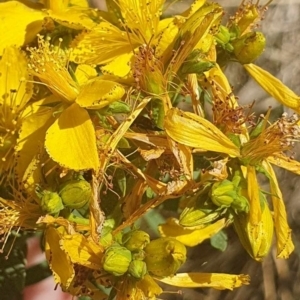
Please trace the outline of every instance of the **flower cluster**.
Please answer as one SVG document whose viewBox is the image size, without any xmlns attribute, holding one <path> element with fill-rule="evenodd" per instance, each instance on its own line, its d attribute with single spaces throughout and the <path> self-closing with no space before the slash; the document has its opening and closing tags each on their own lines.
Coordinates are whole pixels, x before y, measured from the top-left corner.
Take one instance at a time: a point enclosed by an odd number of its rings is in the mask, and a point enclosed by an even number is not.
<svg viewBox="0 0 300 300">
<path fill-rule="evenodd" d="M 300 163 L 293 158 L 293 145 L 300 140 L 299 122 L 296 114 L 290 117 L 285 114 L 273 123 L 269 120 L 270 110 L 257 119 L 252 111 L 253 103 L 241 107 L 224 72 L 229 63 L 239 63 L 274 99 L 300 113 L 300 98 L 270 74 L 252 62 L 264 52 L 265 38 L 257 29 L 269 3 L 262 5 L 244 1 L 227 23 L 222 22 L 224 11 L 220 4 L 195 0 L 188 9 L 180 14 L 166 17 L 164 13 L 165 0 L 106 0 L 108 11 L 92 10 L 84 0 L 50 1 L 8 1 L 0 4 L 0 31 L 7 33 L 0 38 L 0 231 L 4 245 L 12 230 L 38 230 L 43 232 L 46 257 L 56 282 L 71 295 L 86 295 L 94 299 L 154 299 L 163 292 L 158 283 L 184 287 L 210 287 L 218 289 L 232 289 L 249 283 L 249 276 L 212 273 L 177 273 L 186 260 L 186 247 L 193 247 L 232 224 L 242 244 L 252 258 L 260 262 L 269 252 L 275 230 L 278 258 L 288 258 L 294 248 L 283 199 L 272 164 L 300 174 Z M 175 199 L 178 218 L 168 218 L 164 224 L 157 224 L 161 237 L 151 240 L 149 234 L 134 224 L 150 210 L 154 210 L 165 201 Z M 258 173 L 268 179 L 270 191 L 266 192 L 259 186 Z M 15 22 L 16 15 L 21 17 Z"/>
</svg>

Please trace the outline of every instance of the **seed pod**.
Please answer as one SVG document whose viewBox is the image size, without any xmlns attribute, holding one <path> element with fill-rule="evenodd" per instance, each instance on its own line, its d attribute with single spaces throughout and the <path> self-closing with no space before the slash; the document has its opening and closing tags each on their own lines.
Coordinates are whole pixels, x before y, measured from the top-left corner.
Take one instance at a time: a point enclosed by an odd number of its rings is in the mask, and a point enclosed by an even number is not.
<svg viewBox="0 0 300 300">
<path fill-rule="evenodd" d="M 105 252 L 102 263 L 103 263 L 103 269 L 109 273 L 113 274 L 115 276 L 120 276 L 127 272 L 128 269 L 132 258 L 131 252 L 128 249 L 117 244 L 115 244 L 107 249 Z"/>
<path fill-rule="evenodd" d="M 61 197 L 57 194 L 59 193 L 47 191 L 46 190 L 42 192 L 41 203 L 41 207 L 43 211 L 49 214 L 53 214 L 54 215 L 59 214 L 59 213 L 64 207 Z"/>
<path fill-rule="evenodd" d="M 142 279 L 146 274 L 147 272 L 147 267 L 145 262 L 140 260 L 134 260 L 130 263 L 128 271 L 129 273 L 129 274 L 138 279 Z"/>
<path fill-rule="evenodd" d="M 272 216 L 268 206 L 266 202 L 264 202 L 261 219 L 259 223 L 255 225 L 252 225 L 249 220 L 249 214 L 244 213 L 234 214 L 234 227 L 236 231 L 243 246 L 249 254 L 253 258 L 258 261 L 262 261 L 262 260 L 268 253 L 270 249 L 272 243 L 273 233 L 273 225 L 274 227 Z"/>
<path fill-rule="evenodd" d="M 70 180 L 65 183 L 60 187 L 59 194 L 65 206 L 70 208 L 77 209 L 81 208 L 90 201 L 90 200 L 92 196 L 92 192 L 90 184 L 87 181 L 83 180 Z"/>
<path fill-rule="evenodd" d="M 149 235 L 145 232 L 144 231 L 134 230 L 124 234 L 122 240 L 125 247 L 129 250 L 133 252 L 136 251 L 143 250 L 148 243 L 149 245 L 150 239 Z"/>
<path fill-rule="evenodd" d="M 233 201 L 237 196 L 236 189 L 235 185 L 230 181 L 226 179 L 225 180 L 218 182 L 217 182 L 212 185 L 211 192 L 211 199 L 214 204 L 221 207 L 229 207 Z"/>
<path fill-rule="evenodd" d="M 248 64 L 250 63 L 260 56 L 264 50 L 266 41 L 264 36 L 263 33 L 259 32 L 249 32 L 241 37 L 236 39 L 232 42 L 234 49 L 233 51 L 235 56 L 240 63 L 244 64 Z"/>
<path fill-rule="evenodd" d="M 146 255 L 145 260 L 147 267 L 148 271 L 157 276 L 169 276 L 174 275 L 179 268 L 186 260 L 186 249 L 184 245 L 180 242 L 173 238 L 163 237 L 152 241 L 146 246 L 145 251 Z"/>
</svg>

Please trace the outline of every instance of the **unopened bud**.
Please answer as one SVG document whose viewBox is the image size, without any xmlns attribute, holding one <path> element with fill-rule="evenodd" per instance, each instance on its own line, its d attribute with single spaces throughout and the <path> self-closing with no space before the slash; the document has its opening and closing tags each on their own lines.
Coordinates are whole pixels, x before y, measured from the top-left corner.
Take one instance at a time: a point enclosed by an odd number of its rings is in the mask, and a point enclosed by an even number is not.
<svg viewBox="0 0 300 300">
<path fill-rule="evenodd" d="M 113 245 L 106 250 L 103 259 L 103 269 L 109 273 L 110 273 L 116 276 L 120 276 L 127 272 L 128 269 L 132 258 L 131 252 L 126 248 L 119 245 Z"/>
<path fill-rule="evenodd" d="M 150 239 L 149 234 L 143 231 L 138 230 L 134 230 L 123 235 L 123 236 L 122 240 L 124 245 L 128 250 L 132 251 L 136 251 L 143 250 L 148 243 L 149 245 Z"/>
<path fill-rule="evenodd" d="M 212 185 L 211 192 L 211 199 L 214 204 L 221 207 L 229 207 L 233 201 L 236 196 L 237 196 L 236 189 L 235 185 L 230 181 L 226 179 L 225 180 L 218 182 L 217 182 Z"/>
<path fill-rule="evenodd" d="M 71 180 L 65 183 L 60 187 L 59 194 L 62 199 L 62 200 L 66 207 L 77 209 L 81 208 L 90 201 L 90 200 L 92 196 L 92 192 L 90 184 L 87 181 L 83 180 Z"/>
<path fill-rule="evenodd" d="M 175 274 L 180 267 L 186 260 L 186 249 L 184 245 L 176 239 L 167 237 L 163 237 L 152 241 L 146 246 L 145 251 L 146 254 L 145 261 L 149 272 L 157 276 L 170 276 Z"/>
<path fill-rule="evenodd" d="M 243 64 L 248 64 L 250 63 L 260 56 L 264 50 L 266 41 L 264 36 L 263 33 L 259 32 L 249 32 L 241 37 L 236 39 L 232 42 L 234 49 L 233 51 L 238 61 Z"/>
<path fill-rule="evenodd" d="M 147 267 L 145 262 L 141 260 L 132 260 L 129 266 L 128 273 L 129 271 L 129 274 L 138 279 L 141 279 L 146 275 L 147 271 Z"/>
<path fill-rule="evenodd" d="M 44 191 L 42 193 L 41 203 L 41 207 L 43 211 L 49 214 L 58 214 L 64 207 L 61 197 L 56 192 Z"/>
</svg>

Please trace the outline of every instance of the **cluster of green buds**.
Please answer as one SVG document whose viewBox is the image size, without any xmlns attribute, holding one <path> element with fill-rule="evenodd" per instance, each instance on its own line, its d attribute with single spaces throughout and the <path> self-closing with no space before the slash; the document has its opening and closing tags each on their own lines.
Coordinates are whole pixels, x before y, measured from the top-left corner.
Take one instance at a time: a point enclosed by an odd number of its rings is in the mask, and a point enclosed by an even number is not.
<svg viewBox="0 0 300 300">
<path fill-rule="evenodd" d="M 39 186 L 36 190 L 37 195 L 40 200 L 40 204 L 42 211 L 46 213 L 57 217 L 65 208 L 72 209 L 80 209 L 84 207 L 90 200 L 92 196 L 92 192 L 90 184 L 86 181 L 82 179 L 78 180 L 69 180 L 60 185 L 57 191 L 50 191 L 46 189 L 42 190 Z"/>
<path fill-rule="evenodd" d="M 197 227 L 198 229 L 206 227 L 226 214 L 227 212 L 232 210 L 237 213 L 242 212 L 248 212 L 249 208 L 249 203 L 247 199 L 243 194 L 244 189 L 243 188 L 244 181 L 237 171 L 231 180 L 227 179 L 213 183 L 210 187 L 209 192 L 205 192 L 199 195 L 196 195 L 191 198 L 188 205 L 183 210 L 179 218 L 179 224 L 184 227 Z"/>
<path fill-rule="evenodd" d="M 123 235 L 121 241 L 115 243 L 107 248 L 104 255 L 103 260 L 103 269 L 107 272 L 112 274 L 115 276 L 121 276 L 126 273 L 133 277 L 137 279 L 142 279 L 147 273 L 147 267 L 145 261 L 144 262 L 145 254 L 144 249 L 150 241 L 150 237 L 146 232 L 138 230 L 133 230 Z"/>
<path fill-rule="evenodd" d="M 143 279 L 147 273 L 157 276 L 170 276 L 174 275 L 186 259 L 186 248 L 182 243 L 173 238 L 167 237 L 160 238 L 150 241 L 150 237 L 146 232 L 139 230 L 133 230 L 123 235 L 121 244 L 116 242 L 107 248 L 102 261 L 104 270 L 109 273 L 115 276 L 121 276 L 126 274 L 138 280 Z"/>
<path fill-rule="evenodd" d="M 210 194 L 211 199 L 214 204 L 220 207 L 230 207 L 237 212 L 248 212 L 249 208 L 249 203 L 246 197 L 242 196 L 242 187 L 240 186 L 241 178 L 239 175 L 235 175 L 231 181 L 227 179 L 217 182 L 213 184 L 211 189 Z"/>
<path fill-rule="evenodd" d="M 266 40 L 262 32 L 252 31 L 253 25 L 257 19 L 258 21 L 262 12 L 260 12 L 256 5 L 248 4 L 242 9 L 240 9 L 239 14 L 234 18 L 226 26 L 220 25 L 219 31 L 215 37 L 218 47 L 218 58 L 221 64 L 229 60 L 236 60 L 242 64 L 249 64 L 259 57 L 264 52 Z"/>
</svg>

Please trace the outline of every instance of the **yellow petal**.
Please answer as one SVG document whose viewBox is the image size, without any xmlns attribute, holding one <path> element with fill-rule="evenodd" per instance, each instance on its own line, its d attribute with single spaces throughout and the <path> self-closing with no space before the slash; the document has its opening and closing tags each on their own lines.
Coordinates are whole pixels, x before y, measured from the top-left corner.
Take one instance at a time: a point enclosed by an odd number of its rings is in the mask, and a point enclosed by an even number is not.
<svg viewBox="0 0 300 300">
<path fill-rule="evenodd" d="M 283 168 L 296 174 L 300 175 L 300 162 L 292 159 L 283 154 L 276 154 L 276 155 L 268 157 L 267 161 L 279 167 Z"/>
<path fill-rule="evenodd" d="M 122 31 L 117 27 L 103 20 L 99 25 L 95 26 L 92 30 L 88 32 L 84 32 L 75 38 L 72 45 L 73 50 L 71 53 L 70 59 L 77 63 L 98 64 L 102 64 L 107 63 L 112 60 L 123 54 L 128 53 L 139 45 L 134 39 L 131 33 L 126 33 Z M 131 42 L 130 44 L 129 39 Z"/>
<path fill-rule="evenodd" d="M 101 68 L 102 73 L 108 75 L 113 75 L 119 77 L 126 77 L 130 74 L 131 68 L 131 61 L 133 57 L 134 56 L 132 50 L 131 52 L 122 54 L 117 57 L 109 63 L 102 67 Z"/>
<path fill-rule="evenodd" d="M 89 7 L 89 1 L 85 0 L 70 0 L 70 6 L 76 6 L 85 7 Z"/>
<path fill-rule="evenodd" d="M 274 221 L 275 229 L 277 240 L 276 239 L 277 249 L 277 258 L 282 258 L 287 259 L 294 250 L 294 245 L 291 238 L 291 230 L 288 224 L 287 220 L 287 216 L 285 206 L 282 195 L 277 180 L 275 172 L 271 166 L 268 162 L 264 162 L 263 166 L 269 175 L 270 181 L 270 190 L 274 213 Z"/>
<path fill-rule="evenodd" d="M 54 122 L 53 111 L 51 108 L 43 107 L 40 106 L 38 111 L 30 115 L 23 121 L 17 142 L 16 151 L 17 151 L 17 155 L 16 174 L 20 180 L 24 179 L 24 175 L 27 168 L 32 161 L 34 157 L 41 153 L 43 148 L 44 141 L 46 132 L 50 125 Z"/>
<path fill-rule="evenodd" d="M 45 251 L 46 257 L 53 274 L 55 281 L 60 284 L 65 288 L 69 287 L 75 275 L 75 270 L 74 272 L 73 266 L 68 256 L 65 251 L 61 249 L 60 243 L 61 239 L 61 236 L 57 229 L 49 225 L 45 232 Z"/>
<path fill-rule="evenodd" d="M 56 10 L 52 10 L 48 11 L 48 15 L 54 20 L 60 24 L 61 24 L 69 28 L 71 28 L 77 30 L 87 29 L 91 29 L 97 25 L 97 23 L 92 19 L 97 19 L 97 12 L 92 9 L 77 7 L 70 7 L 66 9 L 63 9 L 59 8 Z"/>
<path fill-rule="evenodd" d="M 240 155 L 239 150 L 224 134 L 209 121 L 195 114 L 188 112 L 184 112 L 179 110 L 175 108 L 171 108 L 167 113 L 165 121 L 165 129 L 168 135 L 175 141 L 190 147 L 202 149 L 208 151 L 214 151 L 218 152 L 225 153 L 231 156 L 236 157 Z"/>
<path fill-rule="evenodd" d="M 69 4 L 69 0 L 45 0 L 45 4 L 46 8 L 47 8 L 55 12 L 58 12 L 63 11 L 67 8 Z"/>
<path fill-rule="evenodd" d="M 206 0 L 194 0 L 192 4 L 190 6 L 186 11 L 181 14 L 186 17 L 190 17 L 193 14 L 205 4 Z"/>
<path fill-rule="evenodd" d="M 166 224 L 158 225 L 158 229 L 161 235 L 164 236 L 173 237 L 185 245 L 191 247 L 195 246 L 201 243 L 205 240 L 208 239 L 218 232 L 226 226 L 226 219 L 222 219 L 204 228 L 200 229 L 195 229 L 185 228 L 178 224 L 178 220 L 173 218 L 169 218 Z"/>
<path fill-rule="evenodd" d="M 0 53 L 2 53 L 5 48 L 12 45 L 21 46 L 30 42 L 34 39 L 37 33 L 41 31 L 43 22 L 45 16 L 44 12 L 32 9 L 17 1 L 8 1 L 10 2 L 0 3 L 0 31 L 1 35 L 0 44 Z"/>
<path fill-rule="evenodd" d="M 149 274 L 146 274 L 144 278 L 137 282 L 137 287 L 142 290 L 144 295 L 148 297 L 150 299 L 156 299 L 155 296 L 161 294 L 163 291 L 161 287 L 157 284 Z M 135 298 L 134 300 L 136 300 Z"/>
<path fill-rule="evenodd" d="M 249 200 L 250 204 L 249 219 L 250 223 L 255 226 L 259 224 L 261 220 L 261 214 L 262 216 L 261 207 L 259 193 L 259 187 L 256 175 L 255 167 L 253 166 L 248 166 L 247 169 L 247 183 Z"/>
<path fill-rule="evenodd" d="M 68 254 L 73 264 L 74 263 L 79 264 L 98 271 L 101 267 L 101 261 L 102 255 L 104 251 L 101 247 L 93 242 L 89 240 L 81 234 L 77 233 L 70 235 L 64 235 L 61 241 L 61 246 L 64 251 Z"/>
<path fill-rule="evenodd" d="M 95 109 L 99 109 L 104 107 L 116 100 L 120 100 L 125 92 L 124 88 L 120 85 L 112 81 L 104 80 L 98 77 L 88 81 L 85 85 L 81 86 L 79 95 L 75 101 L 82 107 L 86 107 Z"/>
<path fill-rule="evenodd" d="M 0 52 L 2 56 L 0 63 L 0 101 L 1 105 L 5 104 L 5 105 L 16 111 L 23 109 L 25 105 L 30 99 L 33 93 L 33 84 L 25 81 L 30 79 L 30 77 L 27 68 L 28 63 L 26 59 L 25 54 L 15 47 L 7 47 L 2 54 L 1 49 Z M 1 3 L 0 6 L 1 9 Z M 1 21 L 0 24 L 1 27 Z"/>
<path fill-rule="evenodd" d="M 163 5 L 166 0 L 155 0 L 151 1 L 147 0 L 134 0 L 136 1 L 128 0 L 119 0 L 118 3 L 123 16 L 125 25 L 133 32 L 139 39 L 141 43 L 146 43 L 150 41 L 152 37 L 156 35 L 159 21 L 162 10 Z"/>
<path fill-rule="evenodd" d="M 96 77 L 97 75 L 97 71 L 92 67 L 88 65 L 82 64 L 80 64 L 76 69 L 75 74 L 76 80 L 80 86 L 81 86 L 87 82 L 89 80 Z"/>
<path fill-rule="evenodd" d="M 99 166 L 99 160 L 96 145 L 95 131 L 93 125 L 87 112 L 76 103 L 74 103 L 64 111 L 49 129 L 46 134 L 45 146 L 47 151 L 52 159 L 64 167 L 75 170 L 92 169 L 97 170 Z"/>
<path fill-rule="evenodd" d="M 185 21 L 186 19 L 180 16 L 176 16 L 173 18 L 167 18 L 160 21 L 159 24 L 157 36 L 155 36 L 153 41 L 153 45 L 155 45 L 155 51 L 156 57 L 164 56 L 164 52 L 170 47 L 170 45 L 175 38 L 181 26 Z M 161 59 L 164 61 L 164 58 Z"/>
<path fill-rule="evenodd" d="M 248 285 L 250 280 L 249 276 L 241 274 L 242 275 L 234 275 L 218 273 L 179 273 L 172 277 L 168 277 L 161 279 L 157 279 L 159 281 L 173 286 L 189 288 L 201 288 L 205 287 L 214 288 L 220 290 L 228 289 L 232 290 L 243 285 Z"/>
<path fill-rule="evenodd" d="M 253 64 L 246 64 L 242 66 L 244 66 L 247 71 L 268 94 L 284 105 L 293 109 L 298 113 L 300 113 L 300 97 L 297 95 L 280 81 L 280 80 L 276 78 L 268 72 L 257 66 Z"/>
<path fill-rule="evenodd" d="M 217 27 L 223 14 L 222 8 L 216 3 L 212 3 L 199 9 L 187 19 L 187 20 L 181 27 L 175 40 L 174 47 L 169 53 L 170 61 L 169 67 L 169 71 L 177 72 L 182 64 L 198 43 L 201 39 L 205 39 L 210 30 L 213 26 Z M 176 55 L 172 54 L 175 50 Z"/>
</svg>

